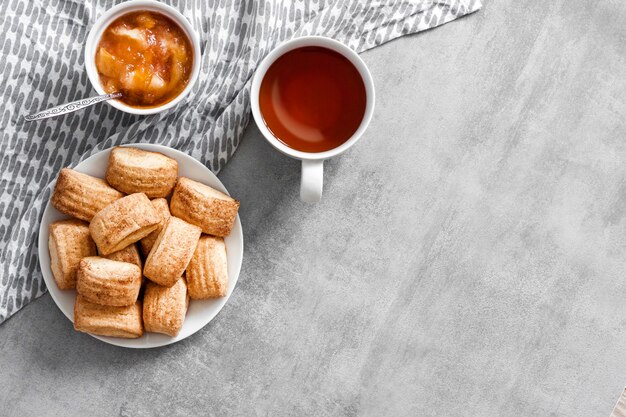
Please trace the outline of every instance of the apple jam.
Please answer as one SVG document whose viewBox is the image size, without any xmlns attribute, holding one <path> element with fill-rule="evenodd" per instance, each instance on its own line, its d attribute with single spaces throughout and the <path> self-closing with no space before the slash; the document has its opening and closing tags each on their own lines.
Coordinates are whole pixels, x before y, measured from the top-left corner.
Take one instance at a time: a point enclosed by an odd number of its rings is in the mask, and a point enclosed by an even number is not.
<svg viewBox="0 0 626 417">
<path fill-rule="evenodd" d="M 96 66 L 102 86 L 107 93 L 122 92 L 123 96 L 119 100 L 131 107 L 156 107 L 171 101 L 183 91 L 189 82 L 193 64 L 193 52 L 189 38 L 180 26 L 168 17 L 159 13 L 147 11 L 139 11 L 126 14 L 113 21 L 105 30 L 98 44 L 96 55 Z"/>
</svg>

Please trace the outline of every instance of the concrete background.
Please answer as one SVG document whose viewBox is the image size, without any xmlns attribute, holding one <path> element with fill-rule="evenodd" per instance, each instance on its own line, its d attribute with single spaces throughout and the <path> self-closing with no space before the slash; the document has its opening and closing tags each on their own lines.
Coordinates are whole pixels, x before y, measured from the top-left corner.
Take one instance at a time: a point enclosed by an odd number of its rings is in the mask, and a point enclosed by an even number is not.
<svg viewBox="0 0 626 417">
<path fill-rule="evenodd" d="M 241 202 L 246 248 L 241 279 L 229 303 L 210 325 L 184 342 L 158 350 L 134 351 L 109 346 L 74 330 L 47 294 L 0 327 L 0 414 L 18 416 L 71 415 L 398 416 L 608 416 L 626 381 L 626 315 L 626 137 L 626 3 L 618 1 L 584 1 L 520 2 L 504 0 L 487 3 L 479 13 L 417 36 L 398 40 L 363 55 L 375 78 L 378 94 L 377 110 L 366 137 L 348 153 L 327 163 L 325 194 L 322 203 L 308 206 L 298 201 L 299 165 L 269 148 L 252 125 L 234 159 L 219 176 Z"/>
</svg>

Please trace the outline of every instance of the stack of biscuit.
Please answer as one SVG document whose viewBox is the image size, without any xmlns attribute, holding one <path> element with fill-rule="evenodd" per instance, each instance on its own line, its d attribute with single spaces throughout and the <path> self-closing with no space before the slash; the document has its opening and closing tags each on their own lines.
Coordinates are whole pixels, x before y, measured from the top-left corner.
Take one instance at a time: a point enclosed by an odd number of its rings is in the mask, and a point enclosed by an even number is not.
<svg viewBox="0 0 626 417">
<path fill-rule="evenodd" d="M 228 288 L 228 272 L 224 237 L 230 235 L 239 207 L 239 201 L 206 185 L 178 175 L 178 166 L 176 161 L 162 154 L 129 147 L 117 147 L 111 150 L 105 180 L 65 168 L 61 170 L 50 203 L 59 211 L 74 218 L 54 222 L 49 229 L 49 246 L 52 273 L 59 288 L 63 290 L 75 289 L 77 293 L 74 311 L 74 326 L 76 330 L 99 335 L 126 338 L 140 338 L 145 331 L 177 336 L 183 325 L 190 299 L 207 299 L 225 296 Z"/>
</svg>

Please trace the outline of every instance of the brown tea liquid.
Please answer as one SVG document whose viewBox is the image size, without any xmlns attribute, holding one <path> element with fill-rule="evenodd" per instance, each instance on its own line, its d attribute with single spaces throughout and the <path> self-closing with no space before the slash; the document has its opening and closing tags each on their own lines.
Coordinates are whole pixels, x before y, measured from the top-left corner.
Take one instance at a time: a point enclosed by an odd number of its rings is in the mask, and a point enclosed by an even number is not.
<svg viewBox="0 0 626 417">
<path fill-rule="evenodd" d="M 366 105 L 366 96 L 365 85 L 359 72 L 349 60 L 340 54 L 329 49 L 321 47 L 304 47 L 287 52 L 271 65 L 265 75 L 261 84 L 259 98 L 260 111 L 269 130 L 284 144 L 296 150 L 307 152 L 323 152 L 337 147 L 349 139 L 359 127 L 364 116 Z"/>
</svg>

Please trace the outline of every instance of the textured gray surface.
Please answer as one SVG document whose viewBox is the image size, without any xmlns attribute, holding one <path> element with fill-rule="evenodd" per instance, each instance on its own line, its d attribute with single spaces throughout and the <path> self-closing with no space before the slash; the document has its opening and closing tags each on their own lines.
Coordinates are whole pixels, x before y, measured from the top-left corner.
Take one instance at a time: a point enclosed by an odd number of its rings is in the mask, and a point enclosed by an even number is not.
<svg viewBox="0 0 626 417">
<path fill-rule="evenodd" d="M 363 55 L 377 81 L 378 108 L 366 137 L 352 151 L 328 163 L 323 203 L 308 206 L 298 201 L 298 163 L 274 152 L 252 126 L 221 178 L 232 193 L 241 199 L 246 248 L 242 276 L 230 302 L 209 326 L 184 342 L 158 350 L 132 351 L 109 346 L 75 331 L 46 294 L 0 327 L 0 415 L 58 414 L 91 415 L 209 414 L 213 415 L 560 416 L 608 416 L 624 385 L 626 373 L 626 279 L 626 60 L 626 6 L 620 2 L 555 1 L 531 7 L 512 0 L 488 3 L 478 14 L 424 34 L 396 41 Z"/>
</svg>

